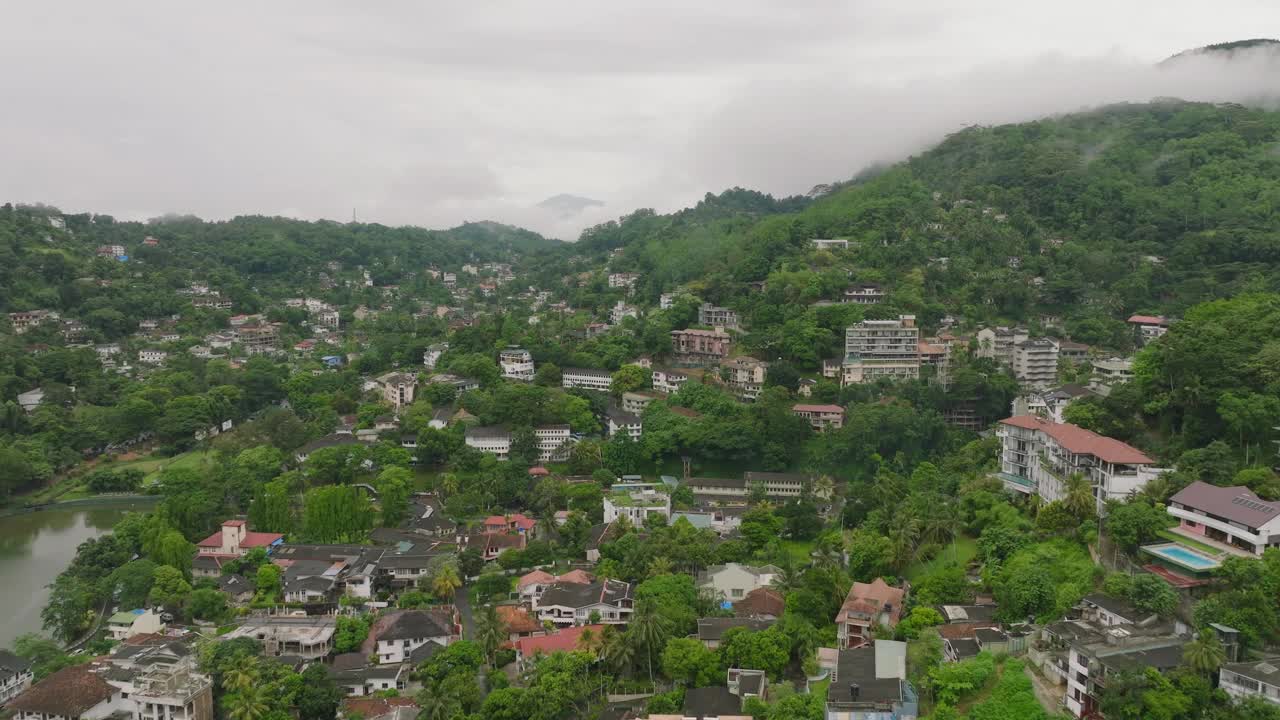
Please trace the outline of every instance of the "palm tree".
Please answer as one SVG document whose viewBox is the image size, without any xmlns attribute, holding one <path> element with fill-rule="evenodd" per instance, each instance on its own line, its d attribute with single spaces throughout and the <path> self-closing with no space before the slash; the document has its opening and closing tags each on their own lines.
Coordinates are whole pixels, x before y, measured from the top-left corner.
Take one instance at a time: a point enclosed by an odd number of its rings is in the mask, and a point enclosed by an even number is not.
<svg viewBox="0 0 1280 720">
<path fill-rule="evenodd" d="M 1082 519 L 1090 517 L 1096 513 L 1096 501 L 1091 484 L 1085 476 L 1079 473 L 1074 473 L 1067 478 L 1064 491 L 1063 503 L 1067 510 L 1077 517 Z"/>
<path fill-rule="evenodd" d="M 619 673 L 630 668 L 634 660 L 634 648 L 628 640 L 626 635 L 616 630 L 615 626 L 607 626 L 601 634 L 601 640 L 600 655 L 602 662 L 614 671 Z"/>
<path fill-rule="evenodd" d="M 266 715 L 269 710 L 268 698 L 269 686 L 265 685 L 258 685 L 249 687 L 228 696 L 228 702 L 227 717 L 231 720 L 259 720 Z"/>
<path fill-rule="evenodd" d="M 834 493 L 834 480 L 828 475 L 824 474 L 818 476 L 815 480 L 813 486 L 813 492 L 816 497 L 823 500 L 830 500 Z"/>
<path fill-rule="evenodd" d="M 433 692 L 421 692 L 415 697 L 420 709 L 418 720 L 448 720 L 452 715 L 452 705 L 445 697 Z"/>
<path fill-rule="evenodd" d="M 801 572 L 795 565 L 793 561 L 789 560 L 787 562 L 779 566 L 779 571 L 770 582 L 770 586 L 774 589 L 784 594 L 799 587 L 802 581 Z"/>
<path fill-rule="evenodd" d="M 438 599 L 444 601 L 450 599 L 454 593 L 462 584 L 457 568 L 450 562 L 439 567 L 434 574 L 430 583 L 431 589 Z"/>
<path fill-rule="evenodd" d="M 661 575 L 671 574 L 674 567 L 670 559 L 664 556 L 659 556 L 651 560 L 647 569 L 647 577 L 653 577 Z"/>
<path fill-rule="evenodd" d="M 899 570 L 904 569 L 914 557 L 917 541 L 920 535 L 920 522 L 914 518 L 907 518 L 891 529 L 890 539 L 893 551 L 895 567 Z"/>
<path fill-rule="evenodd" d="M 442 495 L 454 496 L 459 491 L 460 487 L 460 483 L 458 477 L 453 473 L 444 473 L 438 477 L 438 489 Z"/>
<path fill-rule="evenodd" d="M 254 685 L 259 674 L 256 657 L 251 656 L 242 657 L 237 665 L 223 674 L 222 685 L 224 692 L 231 693 L 241 693 Z"/>
<path fill-rule="evenodd" d="M 1226 651 L 1219 639 L 1212 629 L 1206 628 L 1201 630 L 1197 638 L 1188 643 L 1184 648 L 1183 657 L 1184 663 L 1195 671 L 1205 675 L 1209 675 L 1218 670 L 1226 660 Z"/>
<path fill-rule="evenodd" d="M 594 631 L 589 627 L 583 630 L 578 639 L 576 645 L 577 649 L 590 653 L 594 658 L 599 656 L 603 640 L 603 635 Z"/>
<path fill-rule="evenodd" d="M 662 647 L 666 641 L 669 633 L 669 621 L 664 617 L 659 615 L 651 602 L 644 602 L 636 606 L 629 623 L 627 634 L 628 638 L 638 651 L 643 651 L 646 657 L 651 684 L 654 680 L 653 669 L 653 657 L 654 651 Z"/>
<path fill-rule="evenodd" d="M 494 606 L 486 604 L 480 611 L 476 618 L 476 641 L 481 647 L 490 664 L 493 663 L 497 651 L 508 637 L 506 626 L 499 616 Z"/>
</svg>

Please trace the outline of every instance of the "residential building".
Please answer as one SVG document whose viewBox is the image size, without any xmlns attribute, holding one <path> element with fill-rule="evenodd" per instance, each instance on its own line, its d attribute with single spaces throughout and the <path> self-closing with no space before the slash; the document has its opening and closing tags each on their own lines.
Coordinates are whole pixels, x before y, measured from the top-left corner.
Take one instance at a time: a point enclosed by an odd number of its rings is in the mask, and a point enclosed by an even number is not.
<svg viewBox="0 0 1280 720">
<path fill-rule="evenodd" d="M 615 289 L 620 288 L 633 289 L 641 276 L 636 273 L 610 273 L 608 276 L 608 286 Z"/>
<path fill-rule="evenodd" d="M 1064 423 L 1063 411 L 1069 404 L 1080 398 L 1096 395 L 1091 389 L 1079 384 L 1067 384 L 1054 389 L 1030 393 L 1014 399 L 1012 415 L 1033 415 L 1057 423 Z"/>
<path fill-rule="evenodd" d="M 419 648 L 428 643 L 434 643 L 442 647 L 447 646 L 456 636 L 453 619 L 449 611 L 408 610 L 395 613 L 388 619 L 386 615 L 379 618 L 377 624 L 370 632 L 370 638 L 374 643 L 377 664 L 397 664 L 405 661 Z"/>
<path fill-rule="evenodd" d="M 837 405 L 825 404 L 795 404 L 792 409 L 792 414 L 808 421 L 813 429 L 824 432 L 828 429 L 841 429 L 845 418 L 845 409 Z"/>
<path fill-rule="evenodd" d="M 576 388 L 605 392 L 609 391 L 612 380 L 612 373 L 606 370 L 598 369 L 574 368 L 565 368 L 562 372 L 562 387 L 567 389 Z"/>
<path fill-rule="evenodd" d="M 1050 386 L 1057 380 L 1058 360 L 1058 344 L 1051 338 L 1032 338 L 1017 344 L 1014 349 L 1013 371 L 1017 380 L 1025 386 L 1036 388 L 1045 388 Z"/>
<path fill-rule="evenodd" d="M 1167 508 L 1168 513 L 1180 521 L 1175 531 L 1196 540 L 1207 540 L 1236 548 L 1260 557 L 1267 548 L 1280 548 L 1280 503 L 1263 500 L 1245 486 L 1220 487 L 1196 480 L 1170 498 Z"/>
<path fill-rule="evenodd" d="M 336 628 L 335 616 L 249 616 L 235 629 L 218 637 L 221 642 L 243 637 L 252 638 L 262 643 L 264 657 L 295 656 L 310 660 L 318 660 L 330 654 L 333 649 L 333 638 Z"/>
<path fill-rule="evenodd" d="M 349 431 L 335 433 L 319 438 L 304 445 L 295 451 L 295 459 L 299 462 L 305 462 L 312 452 L 325 448 L 359 443 L 359 441 Z"/>
<path fill-rule="evenodd" d="M 729 355 L 732 343 L 731 337 L 722 330 L 714 330 L 685 329 L 671 332 L 673 355 L 677 362 L 693 365 L 715 364 Z"/>
<path fill-rule="evenodd" d="M 623 392 L 621 400 L 621 408 L 624 412 L 636 415 L 641 415 L 650 402 L 661 397 L 660 393 L 649 391 L 632 391 L 630 392 Z"/>
<path fill-rule="evenodd" d="M 1171 321 L 1161 316 L 1155 316 L 1135 314 L 1126 320 L 1134 328 L 1134 339 L 1136 347 L 1141 347 L 1157 339 L 1167 333 Z"/>
<path fill-rule="evenodd" d="M 1130 381 L 1133 377 L 1133 358 L 1126 358 L 1113 357 L 1095 360 L 1091 363 L 1093 372 L 1089 382 L 1089 389 L 1102 396 L 1108 396 L 1113 387 Z"/>
<path fill-rule="evenodd" d="M 835 619 L 839 648 L 856 648 L 871 643 L 871 634 L 878 626 L 893 630 L 901 618 L 906 589 L 890 586 L 881 578 L 876 578 L 872 583 L 854 582 Z"/>
<path fill-rule="evenodd" d="M 0 706 L 4 706 L 9 701 L 28 688 L 33 680 L 33 673 L 30 662 L 4 649 L 0 649 Z"/>
<path fill-rule="evenodd" d="M 814 238 L 810 241 L 815 249 L 828 250 L 847 249 L 849 246 L 849 241 L 846 239 L 832 239 Z"/>
<path fill-rule="evenodd" d="M 429 346 L 424 352 L 423 357 L 423 365 L 429 370 L 435 369 L 441 357 L 449 348 L 448 342 Z"/>
<path fill-rule="evenodd" d="M 150 634 L 162 632 L 166 626 L 158 612 L 151 608 L 117 612 L 107 619 L 107 627 L 108 633 L 113 640 L 122 641 L 140 634 Z"/>
<path fill-rule="evenodd" d="M 499 354 L 499 362 L 503 377 L 510 379 L 522 381 L 532 381 L 535 374 L 535 364 L 531 353 L 525 349 L 513 346 L 509 346 Z"/>
<path fill-rule="evenodd" d="M 198 543 L 197 548 L 198 555 L 218 555 L 226 557 L 240 557 L 246 555 L 249 550 L 260 547 L 269 551 L 283 542 L 283 534 L 249 531 L 245 520 L 226 520 L 221 525 L 221 529 Z"/>
<path fill-rule="evenodd" d="M 598 637 L 604 630 L 604 624 L 565 627 L 549 633 L 519 638 L 512 643 L 518 665 L 525 669 L 538 655 L 551 655 L 557 652 L 571 652 L 579 648 L 582 634 L 588 631 Z"/>
<path fill-rule="evenodd" d="M 850 649 L 841 649 L 833 652 L 825 648 L 819 650 L 819 658 L 830 658 L 824 665 L 831 671 L 831 680 L 825 706 L 824 720 L 914 720 L 918 717 L 919 705 L 917 692 L 908 680 L 906 661 L 907 645 L 903 641 L 877 640 L 872 644 Z"/>
<path fill-rule="evenodd" d="M 672 308 L 676 297 L 676 293 L 662 293 L 659 298 L 659 308 L 662 310 L 667 310 Z"/>
<path fill-rule="evenodd" d="M 56 321 L 61 317 L 56 311 L 46 310 L 34 310 L 10 313 L 8 317 L 15 334 L 22 334 L 32 328 L 37 327 L 47 321 Z"/>
<path fill-rule="evenodd" d="M 851 285 L 844 290 L 841 301 L 843 303 L 866 305 L 878 304 L 884 300 L 887 294 L 879 284 L 875 283 L 864 282 Z"/>
<path fill-rule="evenodd" d="M 45 396 L 45 391 L 38 387 L 32 390 L 18 394 L 17 401 L 20 407 L 25 411 L 29 413 L 34 411 L 42 403 Z"/>
<path fill-rule="evenodd" d="M 133 707 L 124 697 L 121 689 L 107 682 L 94 662 L 69 666 L 55 672 L 29 688 L 10 701 L 6 709 L 14 714 L 15 720 L 101 720 L 118 712 L 123 713 L 132 711 Z"/>
<path fill-rule="evenodd" d="M 606 579 L 587 584 L 558 582 L 547 587 L 541 598 L 533 603 L 532 608 L 539 621 L 549 621 L 557 625 L 582 625 L 592 619 L 592 613 L 597 613 L 601 624 L 625 624 L 630 618 L 633 608 L 632 588 L 630 584 L 619 580 Z"/>
<path fill-rule="evenodd" d="M 1123 500 L 1140 490 L 1161 472 L 1150 457 L 1129 445 L 1068 423 L 1056 423 L 1033 416 L 1016 416 L 1001 420 L 996 432 L 1002 443 L 1000 477 L 1006 489 L 1025 494 L 1035 494 L 1048 503 L 1065 497 L 1068 477 L 1080 473 L 1091 486 L 1100 513 L 1107 500 Z"/>
<path fill-rule="evenodd" d="M 669 494 L 664 491 L 656 489 L 646 489 L 629 491 L 615 491 L 605 495 L 603 499 L 603 522 L 610 523 L 621 517 L 626 517 L 633 526 L 642 526 L 648 517 L 657 515 L 667 519 L 671 513 L 671 499 Z"/>
<path fill-rule="evenodd" d="M 519 578 L 516 584 L 516 591 L 522 601 L 533 602 L 541 598 L 547 588 L 557 583 L 580 584 L 584 585 L 592 583 L 596 578 L 582 570 L 575 570 L 556 576 L 541 570 L 535 570 Z"/>
<path fill-rule="evenodd" d="M 697 623 L 697 637 L 709 650 L 718 648 L 725 632 L 735 628 L 744 628 L 753 632 L 758 632 L 766 630 L 774 624 L 773 620 L 761 618 L 733 617 L 716 617 L 712 618 L 698 618 Z"/>
<path fill-rule="evenodd" d="M 1265 659 L 1246 662 L 1236 662 L 1225 664 L 1220 668 L 1218 676 L 1220 688 L 1237 700 L 1244 700 L 1251 697 L 1261 698 L 1272 704 L 1280 705 L 1280 657 L 1270 657 Z"/>
<path fill-rule="evenodd" d="M 606 412 L 607 436 L 612 437 L 620 433 L 634 440 L 638 440 L 643 435 L 643 423 L 641 417 L 612 405 Z"/>
<path fill-rule="evenodd" d="M 698 587 L 710 590 L 724 600 L 731 602 L 743 600 L 750 593 L 758 589 L 770 587 L 774 579 L 781 571 L 778 567 L 771 565 L 753 566 L 736 563 L 730 563 L 722 565 L 712 565 L 698 575 Z"/>
<path fill-rule="evenodd" d="M 763 389 L 769 363 L 750 357 L 741 356 L 722 361 L 721 368 L 727 383 L 740 400 L 752 401 L 758 398 Z"/>
<path fill-rule="evenodd" d="M 691 477 L 684 481 L 694 494 L 711 498 L 736 499 L 746 499 L 752 485 L 758 484 L 764 487 L 766 496 L 777 499 L 782 499 L 801 495 L 805 487 L 812 482 L 811 476 L 800 473 L 762 472 L 748 471 L 739 479 L 709 478 Z"/>
<path fill-rule="evenodd" d="M 661 393 L 672 394 L 678 391 L 683 384 L 689 379 L 689 375 L 682 371 L 666 369 L 654 368 L 651 375 L 652 386 L 654 390 Z"/>
<path fill-rule="evenodd" d="M 1081 363 L 1087 360 L 1091 347 L 1086 344 L 1063 339 L 1058 339 L 1059 351 L 1059 358 L 1066 361 L 1074 363 Z"/>
<path fill-rule="evenodd" d="M 1087 607 L 1084 616 L 1076 620 L 1066 620 L 1044 626 L 1041 644 L 1050 658 L 1042 665 L 1050 676 L 1064 680 L 1066 687 L 1065 705 L 1072 716 L 1082 718 L 1099 716 L 1098 696 L 1110 677 L 1118 673 L 1129 671 L 1141 672 L 1149 668 L 1162 673 L 1183 665 L 1183 651 L 1190 638 L 1177 632 L 1172 624 L 1152 623 L 1144 625 L 1126 624 L 1107 624 Z"/>
<path fill-rule="evenodd" d="M 512 437 L 509 429 L 504 426 L 478 426 L 467 428 L 464 439 L 466 445 L 486 453 L 494 455 L 498 460 L 508 460 L 510 453 Z"/>
<path fill-rule="evenodd" d="M 383 400 L 398 412 L 405 407 L 413 403 L 418 380 L 415 374 L 400 372 L 391 372 L 378 377 L 377 381 Z"/>
<path fill-rule="evenodd" d="M 368 656 L 361 652 L 352 652 L 335 655 L 329 667 L 330 676 L 338 687 L 344 690 L 349 699 L 343 701 L 343 708 L 351 708 L 353 703 L 362 703 L 353 707 L 367 708 L 363 703 L 405 701 L 410 699 L 398 697 L 375 700 L 368 696 L 387 691 L 404 692 L 417 683 L 412 680 L 413 659 L 420 661 L 428 659 L 439 646 L 429 642 L 410 655 L 411 661 L 398 664 L 383 664 L 371 663 Z M 391 715 L 384 720 L 413 720 L 417 713 L 415 708 L 411 713 Z M 377 715 L 365 715 L 366 720 L 373 720 Z"/>
<path fill-rule="evenodd" d="M 168 354 L 166 351 L 150 349 L 139 350 L 138 358 L 139 362 L 150 365 L 162 365 L 167 359 Z"/>
<path fill-rule="evenodd" d="M 572 448 L 573 442 L 570 425 L 550 425 L 534 427 L 534 434 L 537 440 L 539 454 L 538 459 L 541 463 L 566 460 Z"/>
<path fill-rule="evenodd" d="M 610 310 L 610 322 L 614 325 L 620 325 L 625 318 L 639 318 L 639 308 L 633 305 L 627 304 L 619 300 Z"/>
<path fill-rule="evenodd" d="M 735 330 L 739 329 L 739 318 L 736 312 L 726 307 L 721 307 L 705 302 L 699 306 L 698 315 L 698 325 Z"/>
<path fill-rule="evenodd" d="M 980 357 L 989 358 L 1006 367 L 1012 367 L 1014 363 L 1015 349 L 1017 345 L 1030 339 L 1029 333 L 1025 328 L 1017 327 L 1011 328 L 1002 326 L 994 328 L 984 328 L 976 334 L 977 346 L 976 355 Z"/>
<path fill-rule="evenodd" d="M 780 618 L 785 610 L 785 598 L 781 592 L 770 587 L 760 587 L 747 593 L 743 598 L 733 603 L 733 612 L 737 617 Z"/>
<path fill-rule="evenodd" d="M 123 258 L 127 258 L 127 251 L 123 245 L 115 244 L 101 245 L 97 249 L 96 254 L 102 257 Z"/>
<path fill-rule="evenodd" d="M 842 368 L 842 383 L 846 385 L 874 382 L 880 379 L 915 379 L 919 377 L 920 358 L 919 349 L 920 334 L 913 315 L 901 315 L 898 320 L 869 320 L 858 323 L 846 329 L 846 355 Z"/>
</svg>

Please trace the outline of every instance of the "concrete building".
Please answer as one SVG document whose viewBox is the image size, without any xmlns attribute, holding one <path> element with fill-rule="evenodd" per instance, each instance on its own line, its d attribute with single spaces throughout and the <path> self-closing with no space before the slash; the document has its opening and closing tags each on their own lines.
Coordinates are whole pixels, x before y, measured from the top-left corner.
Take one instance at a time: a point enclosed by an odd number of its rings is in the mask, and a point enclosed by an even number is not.
<svg viewBox="0 0 1280 720">
<path fill-rule="evenodd" d="M 1113 357 L 1095 360 L 1091 363 L 1093 372 L 1089 382 L 1089 389 L 1102 396 L 1107 396 L 1113 387 L 1130 381 L 1133 377 L 1133 358 L 1126 358 Z"/>
<path fill-rule="evenodd" d="M 704 302 L 699 306 L 698 315 L 698 324 L 711 327 L 716 327 L 731 330 L 739 330 L 739 316 L 735 311 L 726 307 L 715 306 L 710 303 Z"/>
<path fill-rule="evenodd" d="M 548 621 L 558 626 L 584 625 L 590 621 L 594 612 L 598 614 L 600 624 L 626 624 L 632 613 L 634 603 L 631 584 L 618 580 L 606 579 L 586 584 L 557 582 L 546 588 L 541 597 L 532 603 L 532 609 L 540 623 Z"/>
<path fill-rule="evenodd" d="M 837 405 L 795 404 L 792 410 L 793 414 L 808 421 L 815 430 L 822 431 L 829 429 L 840 429 L 843 425 L 845 414 L 845 409 Z"/>
<path fill-rule="evenodd" d="M 852 649 L 837 650 L 832 653 L 825 648 L 819 650 L 819 658 L 835 656 L 825 663 L 820 660 L 820 665 L 831 671 L 831 679 L 824 712 L 824 720 L 916 720 L 919 712 L 918 694 L 908 679 L 906 664 L 907 643 L 888 640 L 877 640 L 871 644 Z"/>
<path fill-rule="evenodd" d="M 1220 487 L 1196 480 L 1171 497 L 1166 511 L 1180 521 L 1175 531 L 1192 539 L 1227 545 L 1260 557 L 1267 548 L 1280 548 L 1280 503 L 1264 501 L 1245 486 Z"/>
<path fill-rule="evenodd" d="M 276 324 L 270 323 L 263 323 L 259 324 L 244 324 L 235 329 L 236 340 L 242 345 L 247 353 L 252 354 L 270 353 L 278 350 L 279 330 Z"/>
<path fill-rule="evenodd" d="M 1027 494 L 1036 494 L 1047 503 L 1065 497 L 1068 477 L 1077 473 L 1083 475 L 1092 487 L 1099 513 L 1107 500 L 1123 500 L 1140 490 L 1161 472 L 1150 457 L 1128 444 L 1105 437 L 1071 424 L 1051 422 L 1034 416 L 1016 416 L 1001 420 L 996 433 L 1001 440 L 1001 471 L 997 474 L 1007 490 Z"/>
<path fill-rule="evenodd" d="M 745 355 L 722 361 L 721 367 L 727 383 L 737 397 L 742 400 L 755 401 L 763 390 L 769 363 Z"/>
<path fill-rule="evenodd" d="M 727 357 L 731 351 L 732 339 L 726 332 L 719 330 L 686 329 L 671 332 L 673 356 L 677 362 L 692 365 L 713 365 Z"/>
<path fill-rule="evenodd" d="M 826 250 L 842 250 L 849 248 L 849 241 L 846 239 L 834 239 L 814 238 L 810 241 L 815 249 Z"/>
<path fill-rule="evenodd" d="M 139 350 L 138 358 L 138 362 L 150 365 L 163 365 L 167 359 L 168 354 L 166 351 L 150 349 Z"/>
<path fill-rule="evenodd" d="M 1013 371 L 1018 381 L 1025 386 L 1038 389 L 1050 387 L 1056 382 L 1058 366 L 1058 343 L 1051 338 L 1032 338 L 1017 344 L 1014 349 Z"/>
<path fill-rule="evenodd" d="M 994 328 L 984 328 L 976 333 L 977 348 L 975 354 L 979 357 L 994 359 L 998 363 L 1007 367 L 1012 367 L 1014 363 L 1016 345 L 1031 339 L 1028 332 L 1025 328 L 1018 327 L 1010 328 L 1002 326 Z"/>
<path fill-rule="evenodd" d="M 651 375 L 651 381 L 654 390 L 661 393 L 672 394 L 678 391 L 683 384 L 689 379 L 689 374 L 678 370 L 654 368 Z"/>
<path fill-rule="evenodd" d="M 565 368 L 562 372 L 562 387 L 566 389 L 578 388 L 592 391 L 609 392 L 612 380 L 612 373 L 606 370 L 600 369 L 574 368 Z"/>
<path fill-rule="evenodd" d="M 333 638 L 336 628 L 336 619 L 332 616 L 310 616 L 304 617 L 282 616 L 250 616 L 235 629 L 218 637 L 221 642 L 242 637 L 254 638 L 263 644 L 263 655 L 267 657 L 296 656 L 310 660 L 318 660 L 330 654 L 333 649 Z"/>
<path fill-rule="evenodd" d="M 659 393 L 651 391 L 631 391 L 622 393 L 621 403 L 621 407 L 624 412 L 630 413 L 638 416 L 642 414 L 644 410 L 652 401 L 661 397 Z"/>
<path fill-rule="evenodd" d="M 530 352 L 522 348 L 511 346 L 499 353 L 499 360 L 502 376 L 505 378 L 522 381 L 532 381 L 535 374 L 535 363 Z"/>
<path fill-rule="evenodd" d="M 506 426 L 478 426 L 467 428 L 464 438 L 465 444 L 482 452 L 494 455 L 499 460 L 505 461 L 509 459 L 512 439 L 510 431 Z"/>
<path fill-rule="evenodd" d="M 431 376 L 428 380 L 428 384 L 447 384 L 453 386 L 458 393 L 468 392 L 480 388 L 480 383 L 473 379 L 447 373 L 438 373 Z"/>
<path fill-rule="evenodd" d="M 245 556 L 253 548 L 263 548 L 269 551 L 283 542 L 283 534 L 249 531 L 245 520 L 226 520 L 221 525 L 221 529 L 197 543 L 197 555 L 215 555 L 232 558 Z"/>
<path fill-rule="evenodd" d="M 1280 657 L 1269 657 L 1261 660 L 1229 663 L 1222 666 L 1219 671 L 1219 687 L 1237 700 L 1244 700 L 1251 697 L 1260 698 L 1274 705 L 1280 705 Z"/>
<path fill-rule="evenodd" d="M 620 433 L 634 440 L 639 440 L 643 433 L 643 421 L 639 416 L 617 407 L 610 407 L 606 413 L 606 420 L 608 437 L 612 437 Z"/>
<path fill-rule="evenodd" d="M 441 647 L 447 647 L 455 637 L 454 624 L 447 611 L 408 610 L 396 613 L 389 619 L 379 618 L 377 625 L 371 629 L 369 639 L 373 644 L 378 664 L 396 664 L 404 662 L 417 650 L 428 643 L 433 643 Z"/>
<path fill-rule="evenodd" d="M 570 425 L 550 425 L 534 427 L 534 433 L 537 440 L 539 455 L 539 462 L 543 463 L 567 460 L 573 445 Z"/>
<path fill-rule="evenodd" d="M 872 583 L 854 582 L 835 619 L 839 648 L 857 648 L 871 643 L 871 633 L 878 627 L 895 628 L 901 618 L 906 589 L 890 586 L 881 578 L 876 578 Z"/>
<path fill-rule="evenodd" d="M 613 289 L 626 288 L 624 289 L 632 290 L 640 278 L 640 275 L 636 273 L 610 273 L 608 276 L 608 286 Z"/>
<path fill-rule="evenodd" d="M 920 360 L 919 345 L 920 334 L 913 315 L 901 315 L 898 320 L 867 320 L 849 327 L 846 331 L 846 356 L 842 366 L 842 383 L 846 385 L 874 382 L 880 379 L 915 379 L 919 377 Z"/>
<path fill-rule="evenodd" d="M 719 597 L 731 602 L 742 600 L 750 593 L 758 589 L 770 587 L 773 580 L 781 571 L 778 567 L 771 565 L 753 566 L 736 563 L 711 566 L 699 574 L 697 581 L 698 587 L 710 590 Z"/>
<path fill-rule="evenodd" d="M 162 632 L 166 626 L 158 612 L 150 608 L 118 612 L 109 617 L 107 621 L 107 632 L 114 641 L 123 641 L 134 636 L 144 634 L 152 634 Z"/>
<path fill-rule="evenodd" d="M 46 310 L 32 310 L 12 313 L 8 313 L 8 317 L 15 334 L 23 334 L 32 328 L 37 327 L 47 321 L 56 321 L 61 317 L 56 311 Z"/>
<path fill-rule="evenodd" d="M 635 526 L 642 526 L 649 516 L 656 515 L 666 518 L 671 514 L 671 498 L 665 491 L 655 488 L 648 489 L 629 491 L 616 491 L 605 495 L 603 499 L 603 523 L 611 523 L 620 517 L 626 517 Z"/>
<path fill-rule="evenodd" d="M 1136 314 L 1127 319 L 1128 324 L 1133 328 L 1135 347 L 1141 347 L 1157 339 L 1167 333 L 1170 325 L 1169 320 L 1161 316 L 1153 316 Z"/>
<path fill-rule="evenodd" d="M 417 384 L 417 378 L 415 374 L 400 372 L 391 372 L 378 377 L 377 381 L 383 400 L 394 409 L 397 413 L 405 407 L 413 403 Z"/>
<path fill-rule="evenodd" d="M 34 677 L 30 662 L 4 649 L 0 649 L 0 707 L 31 686 Z"/>
<path fill-rule="evenodd" d="M 423 365 L 429 370 L 434 370 L 443 354 L 448 351 L 449 347 L 448 343 L 442 343 L 429 346 L 424 352 L 423 357 Z"/>
<path fill-rule="evenodd" d="M 865 305 L 878 304 L 884 300 L 887 294 L 879 284 L 875 283 L 864 282 L 855 284 L 846 288 L 841 298 L 842 303 Z"/>
<path fill-rule="evenodd" d="M 1024 415 L 1032 415 L 1057 423 L 1065 422 L 1063 412 L 1068 405 L 1078 399 L 1096 395 L 1090 388 L 1077 384 L 1066 384 L 1054 389 L 1034 392 L 1015 398 L 1012 412 L 1013 416 Z"/>
</svg>

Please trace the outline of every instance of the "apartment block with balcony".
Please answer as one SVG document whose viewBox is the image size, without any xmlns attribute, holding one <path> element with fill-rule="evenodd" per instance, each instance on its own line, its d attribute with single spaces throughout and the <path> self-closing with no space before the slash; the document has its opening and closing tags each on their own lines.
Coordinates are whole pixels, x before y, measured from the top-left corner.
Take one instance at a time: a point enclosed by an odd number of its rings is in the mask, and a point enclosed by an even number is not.
<svg viewBox="0 0 1280 720">
<path fill-rule="evenodd" d="M 1012 328 L 1000 326 L 1000 327 L 982 329 L 975 335 L 978 345 L 976 353 L 978 357 L 990 358 L 1007 367 L 1013 367 L 1015 356 L 1015 349 L 1017 345 L 1030 339 L 1029 333 L 1025 328 L 1017 327 Z"/>
<path fill-rule="evenodd" d="M 887 294 L 879 284 L 865 282 L 852 285 L 845 289 L 841 299 L 842 303 L 866 305 L 878 304 L 886 298 Z"/>
<path fill-rule="evenodd" d="M 1107 500 L 1123 500 L 1139 490 L 1162 472 L 1151 458 L 1132 446 L 1067 423 L 1057 423 L 1034 416 L 1013 416 L 1000 421 L 996 434 L 1001 440 L 1001 469 L 998 474 L 1007 490 L 1027 494 L 1036 494 L 1047 503 L 1062 499 L 1066 493 L 1067 478 L 1076 473 L 1083 475 L 1092 486 L 1099 513 Z"/>
<path fill-rule="evenodd" d="M 722 330 L 686 329 L 671 331 L 673 357 L 677 362 L 692 365 L 713 365 L 729 356 L 732 344 L 732 337 Z"/>
<path fill-rule="evenodd" d="M 769 363 L 751 357 L 741 356 L 721 362 L 721 368 L 727 383 L 739 399 L 753 401 L 758 398 L 763 389 Z"/>
<path fill-rule="evenodd" d="M 698 312 L 698 324 L 711 327 L 718 327 L 726 329 L 738 329 L 740 323 L 738 314 L 733 310 L 726 307 L 720 307 L 705 302 L 700 305 Z"/>
<path fill-rule="evenodd" d="M 1096 393 L 1104 396 L 1109 395 L 1112 387 L 1130 381 L 1133 376 L 1133 359 L 1113 357 L 1095 360 L 1091 363 L 1092 375 L 1089 384 L 1089 388 Z"/>
<path fill-rule="evenodd" d="M 843 385 L 875 382 L 881 379 L 918 379 L 921 361 L 919 348 L 920 332 L 913 315 L 902 315 L 896 320 L 871 320 L 860 322 L 846 329 L 846 356 L 841 368 Z"/>
<path fill-rule="evenodd" d="M 1025 386 L 1039 389 L 1049 387 L 1054 384 L 1057 378 L 1059 346 L 1057 342 L 1049 338 L 1032 338 L 1019 343 L 1014 347 L 1013 368 L 1016 379 Z"/>
<path fill-rule="evenodd" d="M 800 417 L 808 421 L 813 429 L 820 431 L 824 431 L 828 429 L 840 429 L 843 425 L 846 411 L 841 406 L 826 404 L 795 404 L 792 410 L 793 415 Z"/>
<path fill-rule="evenodd" d="M 565 368 L 562 372 L 562 387 L 566 389 L 576 388 L 602 392 L 609 392 L 613 376 L 608 370 L 585 368 Z"/>
<path fill-rule="evenodd" d="M 535 364 L 531 353 L 525 349 L 511 346 L 500 352 L 499 360 L 502 376 L 505 378 L 522 381 L 532 381 L 535 374 Z"/>
</svg>

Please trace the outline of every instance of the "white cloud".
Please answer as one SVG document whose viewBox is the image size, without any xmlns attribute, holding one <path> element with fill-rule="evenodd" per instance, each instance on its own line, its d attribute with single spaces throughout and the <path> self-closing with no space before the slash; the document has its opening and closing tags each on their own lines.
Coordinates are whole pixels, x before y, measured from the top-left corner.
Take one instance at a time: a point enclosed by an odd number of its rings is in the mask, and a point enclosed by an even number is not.
<svg viewBox="0 0 1280 720">
<path fill-rule="evenodd" d="M 897 159 L 968 123 L 1013 121 L 1109 101 L 1179 95 L 1196 99 L 1232 99 L 1271 80 L 1248 68 L 1156 72 L 1151 63 L 1183 48 L 1258 35 L 1277 25 L 1280 9 L 1265 0 L 1221 0 L 1209 14 L 1200 1 L 1174 0 L 1160 4 L 1090 0 L 1052 7 L 1010 0 L 896 2 L 892 0 L 704 3 L 665 1 L 425 3 L 403 0 L 358 4 L 328 0 L 193 5 L 144 0 L 52 0 L 6 8 L 6 42 L 0 45 L 0 93 L 7 107 L 0 115 L 0 198 L 136 217 L 175 211 L 215 218 L 251 213 L 362 219 L 438 226 L 491 217 L 571 239 L 583 225 L 649 205 L 668 211 L 735 184 L 785 194 L 850 176 L 868 162 Z M 609 204 L 566 222 L 532 206 L 561 191 L 598 198 Z"/>
</svg>

